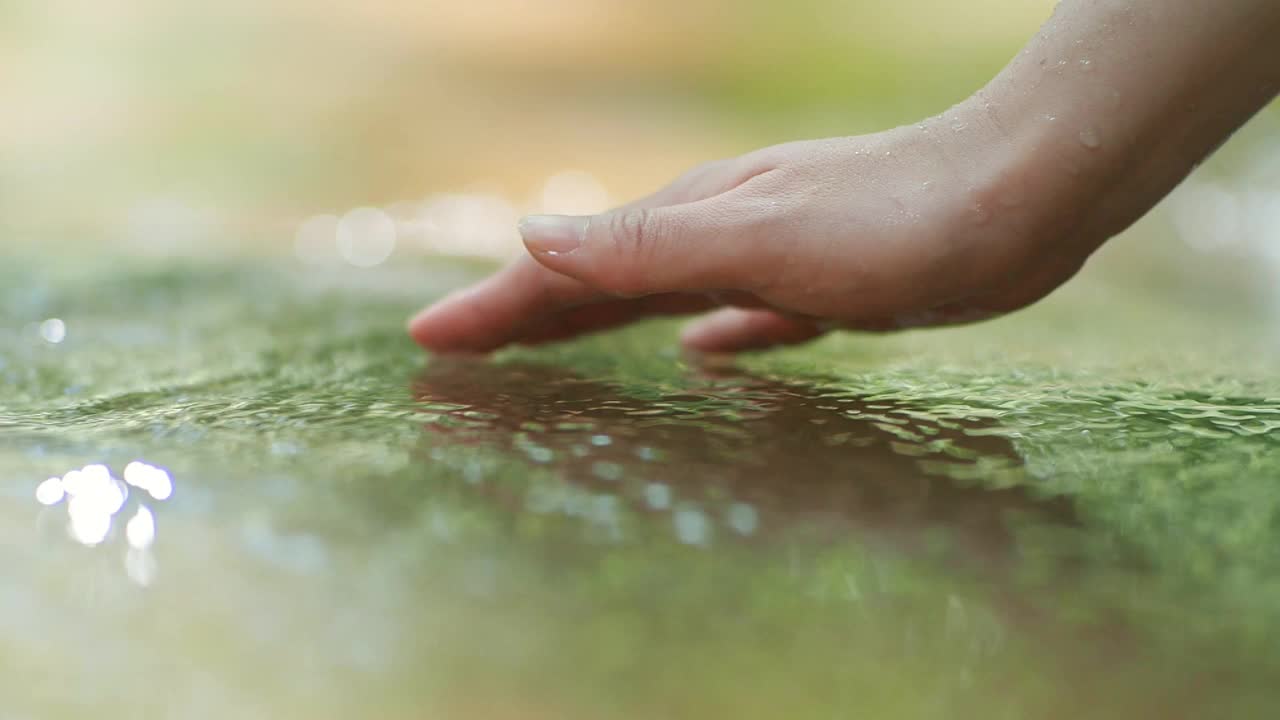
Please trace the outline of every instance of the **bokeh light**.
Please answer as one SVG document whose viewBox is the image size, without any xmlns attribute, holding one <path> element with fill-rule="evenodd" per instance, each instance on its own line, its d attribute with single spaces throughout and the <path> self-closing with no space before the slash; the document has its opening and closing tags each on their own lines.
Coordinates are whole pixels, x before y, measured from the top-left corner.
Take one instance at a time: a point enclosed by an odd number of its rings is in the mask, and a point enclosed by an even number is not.
<svg viewBox="0 0 1280 720">
<path fill-rule="evenodd" d="M 294 238 L 294 251 L 299 260 L 308 265 L 321 265 L 334 263 L 340 259 L 338 251 L 338 232 L 339 218 L 334 215 L 321 214 L 308 218 L 299 225 Z"/>
<path fill-rule="evenodd" d="M 133 461 L 127 465 L 123 473 L 125 482 L 132 486 L 145 490 L 156 500 L 166 500 L 171 496 L 173 488 L 171 477 L 166 470 L 140 461 Z"/>
<path fill-rule="evenodd" d="M 130 547 L 137 549 L 147 549 L 153 544 L 155 537 L 155 525 L 153 513 L 144 505 L 140 505 L 135 514 L 126 524 L 126 538 Z"/>
<path fill-rule="evenodd" d="M 41 506 L 52 507 L 66 501 L 67 533 L 75 542 L 88 547 L 104 545 L 110 540 L 115 518 L 131 503 L 130 486 L 144 491 L 157 501 L 163 501 L 172 496 L 173 484 L 169 473 L 161 468 L 139 460 L 128 464 L 122 474 L 126 480 L 117 479 L 106 464 L 96 463 L 68 471 L 60 477 L 51 477 L 38 484 L 35 491 L 35 499 Z M 123 535 L 128 549 L 125 559 L 126 574 L 136 583 L 143 586 L 151 585 L 156 573 L 156 562 L 151 550 L 156 538 L 155 515 L 151 508 L 135 501 L 133 512 L 125 523 Z"/>
<path fill-rule="evenodd" d="M 343 215 L 336 228 L 336 240 L 339 253 L 344 260 L 354 266 L 362 268 L 376 267 L 386 261 L 395 248 L 397 237 L 396 223 L 384 210 L 371 207 L 360 207 L 352 210 Z"/>
<path fill-rule="evenodd" d="M 511 202 L 497 194 L 441 194 L 427 199 L 422 209 L 419 222 L 422 235 L 422 246 L 426 251 L 440 254 L 478 257 L 507 258 L 521 251 L 522 243 L 516 228 L 520 214 Z"/>
<path fill-rule="evenodd" d="M 65 340 L 67 332 L 66 324 L 61 318 L 51 318 L 42 322 L 39 327 L 40 336 L 47 342 L 51 344 L 60 344 Z"/>
</svg>

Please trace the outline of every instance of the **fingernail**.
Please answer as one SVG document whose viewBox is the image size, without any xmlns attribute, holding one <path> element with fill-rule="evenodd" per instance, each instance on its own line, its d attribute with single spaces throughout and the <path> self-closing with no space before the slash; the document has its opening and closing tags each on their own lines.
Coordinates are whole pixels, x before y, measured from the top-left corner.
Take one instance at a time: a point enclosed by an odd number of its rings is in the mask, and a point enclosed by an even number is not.
<svg viewBox="0 0 1280 720">
<path fill-rule="evenodd" d="M 519 230 L 527 247 L 531 252 L 552 255 L 560 255 L 574 252 L 581 247 L 591 217 L 552 215 L 531 215 L 522 219 L 519 224 Z"/>
</svg>

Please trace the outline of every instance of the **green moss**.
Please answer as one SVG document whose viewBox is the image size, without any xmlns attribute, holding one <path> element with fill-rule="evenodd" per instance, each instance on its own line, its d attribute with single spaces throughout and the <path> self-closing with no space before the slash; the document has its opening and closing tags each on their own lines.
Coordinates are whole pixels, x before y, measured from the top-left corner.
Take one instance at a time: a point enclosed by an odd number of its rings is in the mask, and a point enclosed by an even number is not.
<svg viewBox="0 0 1280 720">
<path fill-rule="evenodd" d="M 1139 296 L 1067 341 L 1054 324 L 1089 309 L 1093 292 L 1070 293 L 1043 308 L 980 328 L 886 338 L 836 337 L 807 348 L 746 358 L 733 370 L 705 367 L 676 353 L 667 322 L 548 349 L 509 351 L 490 361 L 427 360 L 404 338 L 399 321 L 413 305 L 475 271 L 434 265 L 411 275 L 314 275 L 269 262 L 253 266 L 141 268 L 103 277 L 90 266 L 6 277 L 8 340 L 1 350 L 0 466 L 3 470 L 11 588 L 0 600 L 11 643 L 2 654 L 39 674 L 59 672 L 89 646 L 104 648 L 103 684 L 36 689 L 30 708 L 116 707 L 152 682 L 204 690 L 222 710 L 338 714 L 373 708 L 382 716 L 488 711 L 590 717 L 1023 717 L 1062 713 L 1122 718 L 1167 711 L 1250 713 L 1272 701 L 1280 625 L 1279 391 L 1245 326 L 1228 343 L 1154 363 L 1150 339 L 1192 337 L 1213 317 L 1182 314 L 1155 330 L 1140 328 L 1160 306 Z M 176 495 L 157 507 L 156 583 L 134 589 L 119 562 L 121 536 L 88 550 L 61 535 L 62 509 L 41 509 L 29 499 L 37 481 L 95 461 L 119 470 L 137 456 L 171 469 Z M 67 341 L 52 347 L 24 325 L 55 314 L 67 321 Z M 179 665 L 151 665 L 154 655 L 185 657 Z"/>
</svg>

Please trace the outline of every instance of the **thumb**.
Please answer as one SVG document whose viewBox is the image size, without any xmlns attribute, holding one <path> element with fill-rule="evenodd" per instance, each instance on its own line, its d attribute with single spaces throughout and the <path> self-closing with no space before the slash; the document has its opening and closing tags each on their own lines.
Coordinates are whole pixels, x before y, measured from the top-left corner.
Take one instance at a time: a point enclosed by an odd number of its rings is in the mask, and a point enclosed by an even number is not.
<svg viewBox="0 0 1280 720">
<path fill-rule="evenodd" d="M 667 207 L 622 209 L 594 216 L 535 215 L 524 218 L 519 227 L 528 251 L 539 263 L 558 273 L 576 278 L 606 293 L 627 296 L 712 289 L 749 289 L 768 267 L 769 259 L 760 256 L 759 231 L 749 219 L 750 212 L 734 211 L 711 200 Z"/>
</svg>

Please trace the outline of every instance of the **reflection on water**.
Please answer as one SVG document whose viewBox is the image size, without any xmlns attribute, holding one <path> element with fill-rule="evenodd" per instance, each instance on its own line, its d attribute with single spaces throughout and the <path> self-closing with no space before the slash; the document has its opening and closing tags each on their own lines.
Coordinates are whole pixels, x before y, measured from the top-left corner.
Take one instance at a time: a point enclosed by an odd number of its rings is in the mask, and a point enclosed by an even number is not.
<svg viewBox="0 0 1280 720">
<path fill-rule="evenodd" d="M 56 278 L 11 277 L 0 351 L 0 559 L 0 666 L 22 670 L 0 674 L 0 717 L 285 718 L 647 718 L 1262 717 L 1274 704 L 1280 642 L 1280 494 L 1272 490 L 1280 469 L 1280 390 L 1272 377 L 1186 364 L 1151 378 L 1089 368 L 1065 351 L 1049 369 L 1026 360 L 975 362 L 946 335 L 911 336 L 911 361 L 890 340 L 806 348 L 804 366 L 780 354 L 744 360 L 757 372 L 690 370 L 651 349 L 670 341 L 663 325 L 488 361 L 427 361 L 407 342 L 397 320 L 423 292 L 384 267 L 367 269 L 368 284 L 323 288 L 286 268 L 254 263 L 235 270 L 209 268 Z M 51 346 L 37 330 L 50 317 L 68 318 L 66 342 Z M 964 331 L 1000 347 L 1023 347 L 991 326 Z M 1118 329 L 1114 353 L 1145 351 Z"/>
<path fill-rule="evenodd" d="M 97 463 L 71 470 L 60 477 L 51 477 L 38 484 L 35 490 L 36 502 L 46 507 L 54 507 L 66 500 L 67 532 L 70 538 L 87 547 L 103 545 L 111 538 L 115 518 L 122 513 L 131 498 L 130 487 L 146 492 L 155 502 L 169 499 L 174 488 L 168 471 L 141 461 L 133 461 L 124 468 L 122 480 L 114 476 L 107 465 Z M 128 548 L 125 554 L 125 571 L 130 579 L 142 586 L 148 585 L 155 579 L 156 563 L 150 551 L 156 536 L 155 518 L 151 509 L 136 497 L 133 515 L 124 524 L 124 538 Z"/>
<path fill-rule="evenodd" d="M 643 397 L 551 367 L 436 360 L 414 386 L 416 396 L 436 415 L 427 426 L 430 447 L 480 445 L 511 452 L 533 463 L 552 466 L 564 483 L 550 487 L 531 485 L 523 498 L 510 495 L 511 488 L 488 488 L 489 493 L 513 511 L 556 512 L 578 516 L 616 537 L 619 505 L 670 516 L 670 529 L 681 542 L 704 546 L 719 537 L 767 536 L 801 527 L 809 535 L 841 536 L 852 530 L 897 544 L 921 544 L 930 528 L 954 531 L 956 542 L 989 562 L 1008 550 L 1009 515 L 1028 514 L 1043 522 L 1070 523 L 1073 515 L 1066 499 L 1035 499 L 1024 484 L 999 483 L 999 476 L 1019 474 L 1022 462 L 1008 440 L 981 432 L 991 423 L 972 419 L 947 419 L 892 398 L 865 398 L 848 391 L 736 374 L 708 383 L 705 390 L 672 392 Z M 978 470 L 985 484 L 972 481 Z"/>
</svg>

